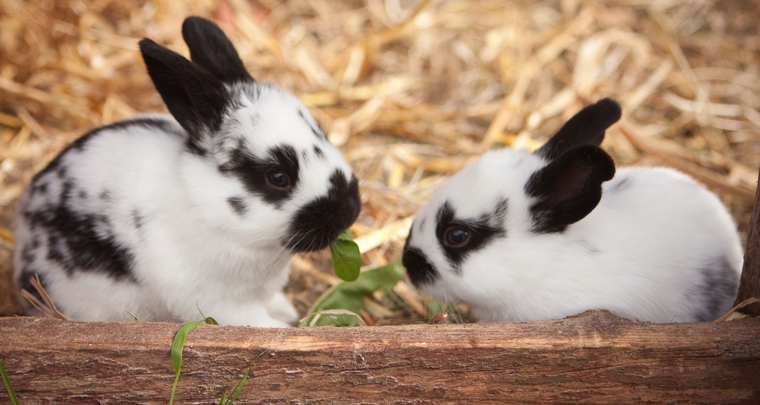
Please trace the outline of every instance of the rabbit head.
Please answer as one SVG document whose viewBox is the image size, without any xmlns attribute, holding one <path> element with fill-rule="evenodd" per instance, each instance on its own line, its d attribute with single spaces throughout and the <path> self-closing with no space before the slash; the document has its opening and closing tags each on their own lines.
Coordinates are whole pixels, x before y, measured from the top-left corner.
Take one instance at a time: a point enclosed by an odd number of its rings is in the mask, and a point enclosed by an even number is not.
<svg viewBox="0 0 760 405">
<path fill-rule="evenodd" d="M 187 133 L 185 158 L 180 162 L 180 176 L 186 191 L 185 198 L 194 204 L 198 220 L 205 222 L 224 235 L 232 236 L 249 246 L 266 247 L 284 247 L 294 251 L 308 251 L 324 248 L 357 218 L 360 206 L 357 180 L 349 166 L 305 107 L 299 100 L 275 85 L 257 83 L 247 71 L 233 45 L 217 25 L 200 17 L 190 17 L 183 23 L 182 32 L 193 62 L 147 38 L 139 44 L 149 75 L 170 112 Z"/>
<path fill-rule="evenodd" d="M 472 304 L 476 316 L 494 320 L 499 318 L 487 315 L 492 307 L 496 311 L 505 303 L 504 296 L 517 300 L 530 291 L 530 278 L 542 277 L 543 253 L 552 248 L 551 236 L 561 233 L 569 226 L 583 219 L 594 209 L 601 199 L 602 183 L 612 178 L 615 172 L 613 160 L 598 147 L 607 128 L 620 118 L 620 108 L 616 102 L 605 99 L 584 109 L 567 122 L 549 142 L 534 153 L 507 148 L 488 152 L 447 181 L 417 214 L 404 248 L 403 263 L 412 282 L 422 291 L 440 300 L 451 302 L 463 300 Z"/>
</svg>

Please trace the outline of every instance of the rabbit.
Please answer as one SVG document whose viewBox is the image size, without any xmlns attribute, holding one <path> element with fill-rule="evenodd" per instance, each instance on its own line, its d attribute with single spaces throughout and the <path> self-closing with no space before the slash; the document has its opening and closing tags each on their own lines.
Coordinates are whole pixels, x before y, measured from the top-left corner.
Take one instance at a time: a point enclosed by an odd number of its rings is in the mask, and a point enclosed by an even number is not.
<svg viewBox="0 0 760 405">
<path fill-rule="evenodd" d="M 14 281 L 19 288 L 33 291 L 29 279 L 38 273 L 43 286 L 61 312 L 72 319 L 85 321 L 132 320 L 183 322 L 200 319 L 198 308 L 222 324 L 285 328 L 297 320 L 297 311 L 281 290 L 287 281 L 292 254 L 325 248 L 356 220 L 361 206 L 357 180 L 351 168 L 301 102 L 277 86 L 256 82 L 245 68 L 235 48 L 217 25 L 199 17 L 186 18 L 181 33 L 190 50 L 191 61 L 147 38 L 138 43 L 148 74 L 172 115 L 152 114 L 96 128 L 72 143 L 35 177 L 21 198 L 17 225 Z"/>
<path fill-rule="evenodd" d="M 617 170 L 610 156 L 599 147 L 606 129 L 620 119 L 621 107 L 612 99 L 603 99 L 574 115 L 546 144 L 533 153 L 507 148 L 488 152 L 449 179 L 416 215 L 401 256 L 411 281 L 423 292 L 446 303 L 465 301 L 471 305 L 473 316 L 482 321 L 528 321 L 556 319 L 593 309 L 605 309 L 623 318 L 660 323 L 711 321 L 730 310 L 736 296 L 743 258 L 739 236 L 730 215 L 716 196 L 690 177 L 671 169 L 635 167 Z"/>
</svg>

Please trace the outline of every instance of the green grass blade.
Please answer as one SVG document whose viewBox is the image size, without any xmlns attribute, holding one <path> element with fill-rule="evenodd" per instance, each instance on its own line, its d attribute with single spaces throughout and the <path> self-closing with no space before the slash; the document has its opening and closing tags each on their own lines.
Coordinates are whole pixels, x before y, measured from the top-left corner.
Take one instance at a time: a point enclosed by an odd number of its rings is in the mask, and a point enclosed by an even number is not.
<svg viewBox="0 0 760 405">
<path fill-rule="evenodd" d="M 182 326 L 175 335 L 171 349 L 171 356 L 174 370 L 176 374 L 175 380 L 172 388 L 170 400 L 170 405 L 172 405 L 175 392 L 179 378 L 182 361 L 182 353 L 185 339 L 190 332 L 206 320 L 201 320 L 203 321 L 189 322 Z"/>
<path fill-rule="evenodd" d="M 225 392 L 218 405 L 231 405 L 238 396 L 242 390 L 248 377 L 250 369 L 253 365 L 262 355 L 266 353 L 266 351 L 262 352 L 254 359 L 241 380 L 236 385 L 233 389 L 232 395 L 227 399 L 227 392 Z"/>
<path fill-rule="evenodd" d="M 0 373 L 2 376 L 3 381 L 10 399 L 13 405 L 19 405 L 19 402 L 17 398 L 6 371 L 3 364 L 0 359 Z"/>
<path fill-rule="evenodd" d="M 250 371 L 250 367 L 249 367 L 243 377 L 238 383 L 233 390 L 233 393 L 225 404 L 226 405 L 231 405 L 233 401 L 235 401 L 238 396 L 242 390 L 243 387 L 248 377 L 249 371 Z"/>
</svg>

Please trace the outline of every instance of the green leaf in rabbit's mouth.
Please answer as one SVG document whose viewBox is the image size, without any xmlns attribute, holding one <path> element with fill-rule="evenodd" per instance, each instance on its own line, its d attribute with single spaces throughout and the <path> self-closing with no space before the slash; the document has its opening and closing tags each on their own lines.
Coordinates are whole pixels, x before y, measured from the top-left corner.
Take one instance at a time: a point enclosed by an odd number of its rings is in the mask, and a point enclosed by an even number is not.
<svg viewBox="0 0 760 405">
<path fill-rule="evenodd" d="M 355 281 L 359 276 L 361 264 L 361 256 L 358 245 L 352 240 L 350 229 L 347 229 L 339 235 L 337 240 L 330 245 L 330 249 L 333 261 L 333 265 L 337 276 L 344 281 Z"/>
</svg>

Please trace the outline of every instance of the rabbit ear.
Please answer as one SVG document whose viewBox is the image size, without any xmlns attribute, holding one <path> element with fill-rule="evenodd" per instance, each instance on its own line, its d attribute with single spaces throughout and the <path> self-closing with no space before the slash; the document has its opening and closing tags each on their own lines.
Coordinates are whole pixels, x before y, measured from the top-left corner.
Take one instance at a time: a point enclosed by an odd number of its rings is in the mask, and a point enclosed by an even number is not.
<svg viewBox="0 0 760 405">
<path fill-rule="evenodd" d="M 525 190 L 528 195 L 537 199 L 530 208 L 533 224 L 532 231 L 542 233 L 561 232 L 569 225 L 582 219 L 590 213 L 598 204 L 602 195 L 602 183 L 613 178 L 615 171 L 614 164 L 610 156 L 600 148 L 590 145 L 582 145 L 569 150 L 560 155 L 543 168 L 534 173 L 526 184 Z"/>
<path fill-rule="evenodd" d="M 231 100 L 222 82 L 198 65 L 149 39 L 145 38 L 138 43 L 149 74 L 157 90 L 171 113 L 181 126 L 191 134 L 191 144 L 198 141 L 204 128 L 215 130 L 219 130 L 225 109 Z"/>
<path fill-rule="evenodd" d="M 246 69 L 231 41 L 217 25 L 210 21 L 199 17 L 188 17 L 184 22 L 182 28 L 182 35 L 190 51 L 191 60 L 206 69 L 224 83 L 230 83 L 244 81 L 255 81 Z"/>
<path fill-rule="evenodd" d="M 547 159 L 551 160 L 573 147 L 583 145 L 589 145 L 600 146 L 604 138 L 605 130 L 621 118 L 621 106 L 613 99 L 605 98 L 592 105 L 586 107 L 575 115 L 544 145 L 535 152 Z"/>
</svg>

